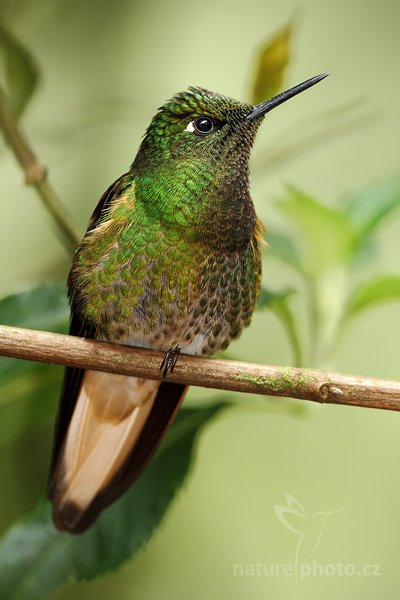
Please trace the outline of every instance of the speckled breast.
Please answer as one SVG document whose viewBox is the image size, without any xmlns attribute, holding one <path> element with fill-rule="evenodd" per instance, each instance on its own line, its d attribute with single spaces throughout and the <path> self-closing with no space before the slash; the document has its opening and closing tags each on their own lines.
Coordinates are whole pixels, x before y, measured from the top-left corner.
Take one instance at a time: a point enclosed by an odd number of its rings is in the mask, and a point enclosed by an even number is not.
<svg viewBox="0 0 400 600">
<path fill-rule="evenodd" d="M 89 285 L 81 285 L 81 290 L 85 295 L 84 304 L 88 317 L 97 321 L 99 337 L 121 343 L 165 350 L 178 344 L 184 353 L 209 355 L 222 348 L 226 348 L 231 340 L 238 337 L 243 328 L 250 323 L 260 285 L 261 265 L 258 241 L 254 238 L 237 250 L 221 250 L 212 252 L 200 244 L 194 244 L 185 250 L 170 242 L 155 254 L 149 246 L 145 254 L 136 253 L 120 264 L 114 276 L 101 276 L 101 272 L 109 272 L 114 259 L 112 250 L 103 257 L 99 265 L 93 265 L 88 274 Z"/>
</svg>

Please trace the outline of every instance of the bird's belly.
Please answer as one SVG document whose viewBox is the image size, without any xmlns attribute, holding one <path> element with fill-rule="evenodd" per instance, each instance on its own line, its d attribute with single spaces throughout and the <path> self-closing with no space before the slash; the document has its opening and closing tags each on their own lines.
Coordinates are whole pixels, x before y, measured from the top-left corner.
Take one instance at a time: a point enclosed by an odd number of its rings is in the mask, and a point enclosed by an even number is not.
<svg viewBox="0 0 400 600">
<path fill-rule="evenodd" d="M 250 247 L 247 252 L 207 257 L 199 266 L 194 261 L 189 265 L 182 265 L 179 275 L 168 273 L 167 265 L 153 263 L 142 280 L 132 285 L 119 280 L 101 291 L 97 314 L 100 337 L 114 342 L 164 351 L 178 344 L 183 353 L 210 355 L 219 350 L 227 347 L 231 340 L 237 338 L 244 327 L 249 324 L 256 300 L 260 279 L 259 264 Z"/>
<path fill-rule="evenodd" d="M 233 303 L 228 293 L 220 293 L 212 297 L 205 302 L 203 295 L 190 303 L 181 303 L 177 302 L 175 306 L 168 305 L 168 310 L 158 307 L 153 318 L 149 320 L 149 311 L 143 310 L 138 311 L 136 306 L 131 308 L 131 318 L 124 321 L 112 320 L 107 322 L 107 331 L 103 338 L 118 343 L 141 347 L 145 347 L 163 351 L 178 345 L 183 353 L 210 355 L 222 348 L 226 348 L 232 339 L 238 337 L 243 327 L 249 324 L 253 306 L 252 296 L 256 295 L 248 293 L 240 302 Z"/>
<path fill-rule="evenodd" d="M 118 342 L 124 344 L 138 347 L 151 348 L 155 350 L 165 351 L 178 345 L 181 351 L 186 354 L 197 355 L 202 354 L 202 350 L 206 343 L 206 336 L 202 333 L 198 333 L 189 341 L 185 340 L 181 340 L 179 335 L 175 335 L 165 336 L 155 342 L 151 337 L 134 335 L 123 339 L 119 339 Z"/>
<path fill-rule="evenodd" d="M 178 345 L 183 353 L 195 355 L 200 354 L 211 354 L 229 343 L 229 329 L 223 315 L 213 320 L 207 318 L 207 313 L 194 318 L 191 310 L 177 316 L 172 323 L 169 318 L 164 320 L 160 314 L 160 319 L 154 328 L 149 328 L 145 316 L 141 324 L 136 321 L 127 326 L 122 336 L 121 328 L 116 327 L 114 335 L 111 328 L 106 338 L 110 341 L 128 345 L 150 348 L 163 351 Z"/>
</svg>

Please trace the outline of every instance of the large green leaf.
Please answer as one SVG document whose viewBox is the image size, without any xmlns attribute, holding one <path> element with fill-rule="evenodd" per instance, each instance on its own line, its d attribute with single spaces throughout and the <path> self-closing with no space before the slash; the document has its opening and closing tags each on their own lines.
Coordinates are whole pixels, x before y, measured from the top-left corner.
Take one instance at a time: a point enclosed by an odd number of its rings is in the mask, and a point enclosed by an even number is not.
<svg viewBox="0 0 400 600">
<path fill-rule="evenodd" d="M 35 60 L 30 52 L 5 25 L 0 22 L 0 57 L 2 60 L 6 87 L 13 112 L 17 118 L 21 115 L 35 91 L 38 85 L 40 77 L 38 67 Z"/>
<path fill-rule="evenodd" d="M 294 227 L 299 241 L 300 253 L 299 260 L 302 270 L 312 278 L 318 277 L 332 266 L 345 262 L 351 253 L 354 236 L 354 231 L 344 216 L 335 210 L 325 206 L 315 199 L 293 188 L 289 188 L 288 192 L 285 198 L 278 202 L 278 206 Z"/>
<path fill-rule="evenodd" d="M 68 317 L 69 311 L 65 285 L 57 284 L 43 284 L 31 290 L 8 296 L 0 301 L 0 324 L 5 325 L 65 333 L 68 328 Z M 16 382 L 21 386 L 21 377 L 32 374 L 41 366 L 36 363 L 8 358 L 0 357 L 0 398 L 2 398 L 1 387 L 7 385 L 11 381 Z M 51 366 L 45 366 L 45 370 L 51 368 Z"/>
<path fill-rule="evenodd" d="M 400 275 L 382 275 L 368 282 L 361 284 L 353 293 L 349 299 L 345 311 L 345 318 L 353 317 L 377 305 L 391 301 L 400 301 Z"/>
<path fill-rule="evenodd" d="M 6 386 L 0 385 L 0 450 L 10 444 L 15 442 L 46 422 L 53 421 L 59 396 L 63 373 L 62 367 L 43 365 L 38 365 L 30 375 L 22 376 L 20 381 L 15 380 Z"/>
<path fill-rule="evenodd" d="M 26 520 L 13 527 L 0 541 L 0 589 L 3 597 L 9 600 L 30 600 L 43 598 L 51 591 L 72 577 L 78 580 L 89 580 L 117 567 L 129 558 L 135 555 L 149 539 L 164 516 L 171 502 L 188 475 L 192 461 L 196 438 L 206 423 L 228 404 L 219 404 L 197 409 L 182 409 L 155 458 L 136 483 L 125 495 L 103 513 L 93 527 L 81 536 L 57 533 L 51 522 L 49 504 L 43 504 Z"/>
<path fill-rule="evenodd" d="M 278 93 L 282 89 L 286 68 L 289 62 L 292 31 L 292 25 L 288 24 L 275 34 L 272 38 L 268 38 L 260 50 L 255 63 L 254 79 L 252 89 L 250 101 L 254 104 L 258 104 Z"/>
<path fill-rule="evenodd" d="M 55 403 L 58 396 L 62 375 L 62 368 L 54 365 L 46 365 L 28 361 L 0 357 L 0 448 L 13 441 L 34 427 L 53 416 Z M 0 301 L 0 324 L 65 333 L 68 327 L 68 303 L 66 295 L 65 285 L 53 284 L 44 284 L 32 290 L 9 296 Z"/>
<path fill-rule="evenodd" d="M 293 351 L 294 356 L 295 366 L 302 366 L 302 352 L 298 329 L 295 317 L 290 305 L 290 298 L 296 291 L 292 288 L 287 289 L 280 292 L 273 292 L 263 287 L 262 287 L 257 306 L 258 309 L 269 309 L 275 313 L 280 320 L 286 331 Z"/>
<path fill-rule="evenodd" d="M 55 283 L 52 284 L 46 283 L 30 290 L 8 296 L 0 300 L 0 323 L 4 325 L 17 326 L 45 330 L 49 327 L 56 327 L 56 331 L 65 330 L 69 312 L 66 289 L 65 284 Z"/>
</svg>

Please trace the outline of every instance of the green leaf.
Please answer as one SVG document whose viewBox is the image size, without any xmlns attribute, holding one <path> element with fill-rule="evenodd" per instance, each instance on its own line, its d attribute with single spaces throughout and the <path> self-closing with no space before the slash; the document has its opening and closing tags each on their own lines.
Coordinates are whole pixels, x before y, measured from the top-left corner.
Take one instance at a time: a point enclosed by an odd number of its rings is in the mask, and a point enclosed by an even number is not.
<svg viewBox="0 0 400 600">
<path fill-rule="evenodd" d="M 295 245 L 289 237 L 282 233 L 268 229 L 265 235 L 265 239 L 270 247 L 270 253 L 272 257 L 275 257 L 300 272 L 303 270 L 299 258 L 299 252 Z"/>
<path fill-rule="evenodd" d="M 383 182 L 380 182 L 366 189 L 352 195 L 346 199 L 342 207 L 342 213 L 352 225 L 356 233 L 355 244 L 355 252 L 361 251 L 370 238 L 379 228 L 392 213 L 400 208 L 400 177 L 396 176 Z"/>
<path fill-rule="evenodd" d="M 30 600 L 43 598 L 51 591 L 72 577 L 78 580 L 89 580 L 117 567 L 138 552 L 149 539 L 162 520 L 171 502 L 187 477 L 191 466 L 197 437 L 205 425 L 228 404 L 220 404 L 197 409 L 182 409 L 155 458 L 130 490 L 103 513 L 93 527 L 81 537 L 58 533 L 52 525 L 48 503 L 42 505 L 26 520 L 13 527 L 0 541 L 0 587 L 3 597 L 9 600 Z"/>
<path fill-rule="evenodd" d="M 38 66 L 31 53 L 4 24 L 0 24 L 0 55 L 4 68 L 5 82 L 12 110 L 15 116 L 20 117 L 37 88 L 40 78 Z"/>
<path fill-rule="evenodd" d="M 273 311 L 280 320 L 286 331 L 293 351 L 295 366 L 301 367 L 302 363 L 302 352 L 298 329 L 295 317 L 290 307 L 290 299 L 295 292 L 294 288 L 289 288 L 280 292 L 273 292 L 262 287 L 258 301 L 257 306 L 258 309 L 269 309 Z"/>
<path fill-rule="evenodd" d="M 0 357 L 0 449 L 15 440 L 34 427 L 53 417 L 55 404 L 57 400 L 62 377 L 62 367 L 47 365 L 4 357 Z M 0 323 L 4 325 L 15 326 L 66 333 L 68 326 L 68 304 L 65 286 L 57 284 L 44 284 L 32 290 L 9 296 L 0 301 Z"/>
<path fill-rule="evenodd" d="M 0 379 L 0 451 L 7 446 L 15 442 L 46 422 L 54 421 L 56 406 L 59 397 L 63 373 L 63 367 L 44 365 L 38 365 L 34 372 L 10 383 L 10 385 L 3 386 Z"/>
<path fill-rule="evenodd" d="M 288 24 L 275 34 L 272 38 L 268 38 L 261 48 L 255 63 L 255 67 L 254 80 L 250 99 L 252 104 L 257 104 L 268 99 L 281 91 L 283 84 L 286 68 L 290 59 L 290 50 L 292 34 L 292 25 Z"/>
<path fill-rule="evenodd" d="M 55 327 L 54 331 L 65 331 L 69 316 L 69 312 L 66 288 L 65 284 L 54 283 L 52 284 L 46 283 L 30 290 L 8 296 L 0 300 L 0 323 L 4 325 L 16 326 L 46 330 L 50 327 Z"/>
<path fill-rule="evenodd" d="M 66 333 L 68 328 L 69 310 L 65 285 L 55 284 L 43 284 L 31 290 L 8 296 L 0 301 L 0 323 L 4 325 Z M 38 367 L 37 363 L 8 358 L 0 357 L 0 386 L 8 384 L 10 381 L 18 379 L 24 375 L 34 372 Z M 2 398 L 1 389 L 0 387 L 0 398 Z"/>
<path fill-rule="evenodd" d="M 392 301 L 400 301 L 400 276 L 396 275 L 384 275 L 362 284 L 354 291 L 348 301 L 345 311 L 345 318 L 353 317 L 368 309 L 380 304 Z"/>
<path fill-rule="evenodd" d="M 294 288 L 287 288 L 281 291 L 277 292 L 268 289 L 264 286 L 262 286 L 257 303 L 257 309 L 271 309 L 274 305 L 278 303 L 285 302 L 292 296 L 297 292 Z"/>
<path fill-rule="evenodd" d="M 324 273 L 328 268 L 346 261 L 349 257 L 353 246 L 354 232 L 351 226 L 343 215 L 331 208 L 325 206 L 315 199 L 293 188 L 289 188 L 287 197 L 277 203 L 279 208 L 295 228 L 299 242 L 300 250 L 299 262 L 304 273 L 314 279 Z"/>
</svg>

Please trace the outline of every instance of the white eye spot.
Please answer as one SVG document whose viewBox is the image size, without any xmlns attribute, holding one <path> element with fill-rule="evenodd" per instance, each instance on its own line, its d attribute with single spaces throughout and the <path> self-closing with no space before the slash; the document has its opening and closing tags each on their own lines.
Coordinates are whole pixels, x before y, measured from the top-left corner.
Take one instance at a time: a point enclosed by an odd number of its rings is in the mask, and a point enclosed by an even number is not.
<svg viewBox="0 0 400 600">
<path fill-rule="evenodd" d="M 187 126 L 184 131 L 193 132 L 195 131 L 194 123 L 192 120 Z"/>
</svg>

